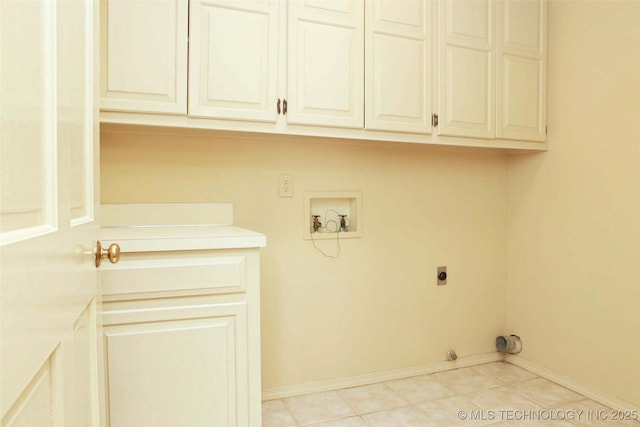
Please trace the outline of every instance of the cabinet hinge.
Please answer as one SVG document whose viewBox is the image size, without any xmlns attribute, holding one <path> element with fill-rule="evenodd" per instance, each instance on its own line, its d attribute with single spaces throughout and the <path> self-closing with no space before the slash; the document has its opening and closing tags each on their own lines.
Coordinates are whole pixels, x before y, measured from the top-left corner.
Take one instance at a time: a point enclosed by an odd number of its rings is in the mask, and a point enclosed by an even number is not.
<svg viewBox="0 0 640 427">
<path fill-rule="evenodd" d="M 432 114 L 432 127 L 437 127 L 438 125 L 438 115 L 436 114 Z"/>
</svg>

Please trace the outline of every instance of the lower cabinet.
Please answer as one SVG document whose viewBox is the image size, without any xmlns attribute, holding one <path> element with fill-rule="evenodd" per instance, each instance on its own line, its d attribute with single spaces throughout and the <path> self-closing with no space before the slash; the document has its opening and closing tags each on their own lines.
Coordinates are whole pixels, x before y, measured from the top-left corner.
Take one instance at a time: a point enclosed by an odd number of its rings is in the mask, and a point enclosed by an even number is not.
<svg viewBox="0 0 640 427">
<path fill-rule="evenodd" d="M 233 250 L 158 252 L 123 254 L 120 262 L 101 272 L 103 289 L 102 334 L 104 425 L 112 427 L 206 427 L 261 426 L 258 261 L 257 249 L 246 250 Z"/>
</svg>

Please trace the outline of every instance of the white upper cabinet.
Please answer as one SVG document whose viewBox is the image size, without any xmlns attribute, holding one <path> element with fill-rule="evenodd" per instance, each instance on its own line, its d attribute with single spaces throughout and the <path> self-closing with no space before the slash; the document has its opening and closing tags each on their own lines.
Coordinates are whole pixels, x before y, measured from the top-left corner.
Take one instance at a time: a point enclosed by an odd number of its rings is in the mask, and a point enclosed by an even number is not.
<svg viewBox="0 0 640 427">
<path fill-rule="evenodd" d="M 288 2 L 288 70 L 287 123 L 358 128 L 364 128 L 364 1 L 342 0 L 301 0 Z"/>
<path fill-rule="evenodd" d="M 439 58 L 438 130 L 438 134 L 480 138 L 495 138 L 495 73 L 494 69 L 495 57 L 495 2 L 490 0 L 447 0 L 439 3 Z"/>
<path fill-rule="evenodd" d="M 499 24 L 497 52 L 497 138 L 537 141 L 544 141 L 546 137 L 546 31 L 546 2 L 541 0 L 507 0 L 500 2 L 497 14 Z"/>
<path fill-rule="evenodd" d="M 488 0 L 478 1 L 446 0 L 440 3 L 439 22 L 440 33 L 438 58 L 439 62 L 438 133 L 444 135 L 494 139 L 506 139 L 532 141 L 545 141 L 546 134 L 546 2 L 542 0 L 506 0 L 497 2 Z"/>
<path fill-rule="evenodd" d="M 273 122 L 277 120 L 278 46 L 278 9 L 281 2 L 274 0 L 252 1 L 190 0 L 189 86 L 189 116 L 195 116 Z"/>
<path fill-rule="evenodd" d="M 365 6 L 365 29 L 365 67 L 366 129 L 402 132 L 431 133 L 432 99 L 432 56 L 431 42 L 432 22 L 432 3 L 418 0 L 396 2 L 384 1 L 367 2 Z"/>
<path fill-rule="evenodd" d="M 188 32 L 188 0 L 101 0 L 101 108 L 105 110 L 182 114 L 187 113 L 187 54 Z"/>
<path fill-rule="evenodd" d="M 102 0 L 102 122 L 201 128 L 235 131 L 451 145 L 534 150 L 546 150 L 546 121 L 546 0 L 133 0 Z"/>
</svg>

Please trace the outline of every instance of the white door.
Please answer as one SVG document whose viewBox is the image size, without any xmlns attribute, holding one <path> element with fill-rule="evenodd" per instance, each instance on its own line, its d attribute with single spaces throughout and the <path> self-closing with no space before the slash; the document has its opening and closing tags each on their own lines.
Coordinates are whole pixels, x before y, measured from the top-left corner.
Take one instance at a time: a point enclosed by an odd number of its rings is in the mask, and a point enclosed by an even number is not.
<svg viewBox="0 0 640 427">
<path fill-rule="evenodd" d="M 98 28 L 93 1 L 1 0 L 0 5 L 0 252 L 1 270 L 0 293 L 0 422 L 2 426 L 97 426 L 97 408 L 95 314 L 97 276 L 91 253 L 97 234 L 97 223 L 95 218 L 98 128 L 94 74 L 94 28 Z"/>
<path fill-rule="evenodd" d="M 375 130 L 385 130 L 401 132 L 431 133 L 432 99 L 431 59 L 432 3 L 419 0 L 407 0 L 402 2 L 376 1 L 365 3 L 365 48 L 366 117 L 365 128 Z"/>
<path fill-rule="evenodd" d="M 101 108 L 106 110 L 178 114 L 187 114 L 187 56 L 188 34 L 188 0 L 101 0 Z"/>
<path fill-rule="evenodd" d="M 276 0 L 244 1 L 231 3 L 227 0 L 191 0 L 190 5 L 189 84 L 189 116 L 275 122 L 277 118 L 278 48 L 278 12 L 281 2 Z"/>
<path fill-rule="evenodd" d="M 438 106 L 437 113 L 439 117 L 438 134 L 467 137 L 486 138 L 495 138 L 495 2 L 491 0 L 446 0 L 439 3 L 439 35 Z"/>
<path fill-rule="evenodd" d="M 307 0 L 289 2 L 288 21 L 288 70 L 287 123 L 345 127 L 363 129 L 364 122 L 364 1 L 344 0 Z"/>
</svg>

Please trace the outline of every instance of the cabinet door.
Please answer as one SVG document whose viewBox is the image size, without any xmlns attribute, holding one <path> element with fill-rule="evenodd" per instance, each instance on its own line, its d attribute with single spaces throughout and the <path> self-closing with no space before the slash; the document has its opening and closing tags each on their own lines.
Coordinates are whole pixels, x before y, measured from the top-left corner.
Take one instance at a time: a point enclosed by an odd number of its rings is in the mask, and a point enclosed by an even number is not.
<svg viewBox="0 0 640 427">
<path fill-rule="evenodd" d="M 505 0 L 498 4 L 497 86 L 497 136 L 501 138 L 536 141 L 544 141 L 546 137 L 546 2 L 542 0 Z"/>
<path fill-rule="evenodd" d="M 138 427 L 143 426 L 166 427 L 184 426 L 195 427 L 249 427 L 247 324 L 247 303 L 235 303 L 159 309 L 124 311 L 105 317 L 104 337 L 107 405 L 109 409 L 108 425 L 112 427 Z"/>
<path fill-rule="evenodd" d="M 289 2 L 288 33 L 288 104 L 287 123 L 304 124 L 356 128 L 363 128 L 364 90 L 364 2 L 349 0 L 302 0 Z"/>
<path fill-rule="evenodd" d="M 219 0 L 192 0 L 190 4 L 190 28 L 189 115 L 191 116 L 276 122 L 277 117 L 278 12 L 279 2 L 274 0 L 232 2 Z"/>
<path fill-rule="evenodd" d="M 495 72 L 494 68 L 495 56 L 495 24 L 494 2 L 490 0 L 445 0 L 439 4 L 439 75 L 438 112 L 439 118 L 438 133 L 444 135 L 483 138 L 495 138 Z"/>
<path fill-rule="evenodd" d="M 399 2 L 381 1 L 365 3 L 366 25 L 366 66 L 365 70 L 366 94 L 365 129 L 423 133 L 431 133 L 432 97 L 432 73 L 431 42 L 432 20 L 432 3 L 417 0 Z"/>
<path fill-rule="evenodd" d="M 101 108 L 105 110 L 187 114 L 187 54 L 188 32 L 188 0 L 102 0 L 101 21 Z"/>
</svg>

